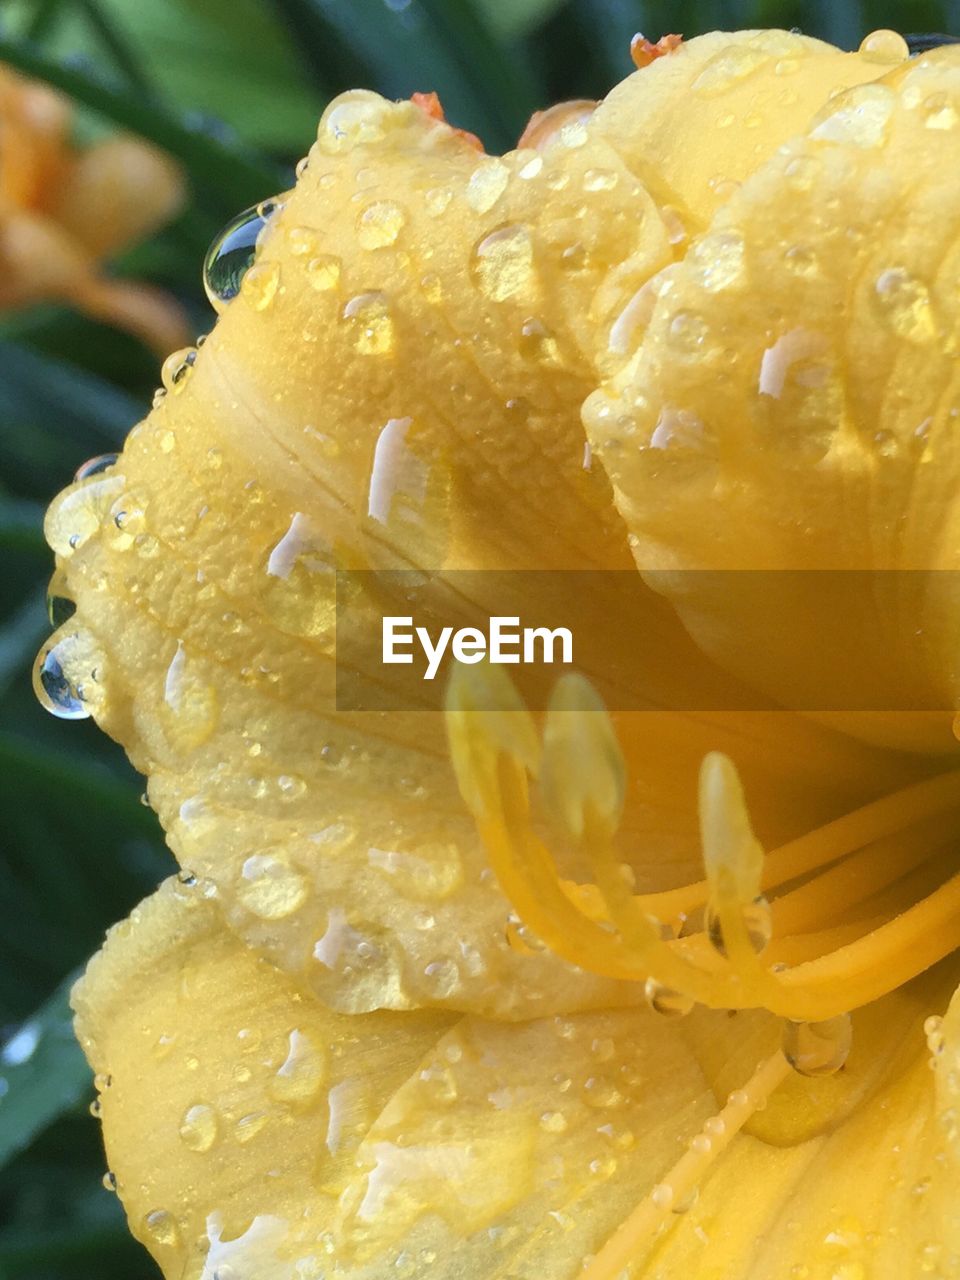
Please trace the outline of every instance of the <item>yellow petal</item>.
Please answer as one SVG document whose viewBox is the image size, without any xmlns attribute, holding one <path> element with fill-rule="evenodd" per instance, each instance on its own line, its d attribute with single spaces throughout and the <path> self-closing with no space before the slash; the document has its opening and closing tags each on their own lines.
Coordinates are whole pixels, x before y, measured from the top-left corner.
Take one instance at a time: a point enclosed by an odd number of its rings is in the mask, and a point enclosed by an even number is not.
<svg viewBox="0 0 960 1280">
<path fill-rule="evenodd" d="M 148 1247 L 168 1277 L 210 1277 L 232 1254 L 226 1242 L 247 1233 L 245 1266 L 259 1255 L 261 1261 L 307 1217 L 320 1229 L 362 1137 L 388 1097 L 451 1023 L 451 1015 L 431 1013 L 340 1016 L 325 1010 L 226 931 L 205 886 L 172 879 L 113 931 L 73 993 L 78 1035 L 96 1073 L 108 1161 L 133 1232 Z M 260 1270 L 258 1280 L 281 1272 Z"/>
<path fill-rule="evenodd" d="M 698 233 L 743 180 L 792 136 L 803 131 L 812 115 L 833 95 L 853 85 L 878 79 L 897 61 L 908 57 L 904 40 L 882 59 L 868 52 L 846 53 L 818 40 L 781 29 L 732 32 L 715 31 L 688 41 L 622 82 L 601 105 L 594 126 L 610 142 L 661 203 L 676 211 L 688 236 Z"/>
<path fill-rule="evenodd" d="M 591 384 L 589 299 L 623 255 L 661 261 L 670 242 L 654 203 L 604 139 L 576 120 L 543 148 L 487 158 L 418 108 L 356 92 L 331 104 L 298 186 L 265 223 L 257 260 L 201 350 L 180 352 L 165 366 L 165 398 L 129 439 L 116 469 L 66 493 L 51 509 L 47 529 L 79 608 L 67 637 L 80 629 L 98 679 L 84 678 L 90 708 L 150 778 L 150 794 L 183 866 L 216 882 L 231 927 L 338 1007 L 352 1010 L 440 1003 L 505 1017 L 631 1001 L 637 992 L 572 971 L 549 954 L 519 955 L 508 941 L 509 907 L 492 881 L 483 850 L 454 789 L 439 715 L 336 711 L 333 643 L 335 566 L 429 570 L 435 608 L 464 587 L 446 571 L 482 567 L 618 567 L 631 562 L 605 480 L 584 468 L 578 405 Z M 760 838 L 779 841 L 891 784 L 902 766 L 770 713 L 668 715 L 650 711 L 622 717 L 629 776 L 625 855 L 649 888 L 684 880 L 699 862 L 694 800 L 698 762 L 710 748 L 729 748 L 756 795 Z M 706 664 L 653 591 L 639 597 L 634 622 L 610 637 L 608 586 L 597 574 L 596 638 L 640 655 L 636 706 L 752 706 L 757 700 Z"/>
<path fill-rule="evenodd" d="M 746 182 L 670 276 L 622 371 L 584 407 L 588 431 L 613 480 L 640 567 L 674 601 L 699 644 L 730 669 L 794 707 L 863 714 L 836 717 L 848 731 L 910 748 L 942 752 L 954 747 L 947 710 L 957 705 L 952 647 L 956 614 L 953 575 L 923 572 L 955 569 L 956 269 L 956 160 L 960 146 L 960 63 L 949 51 L 935 60 L 922 59 L 830 102 L 803 137 L 790 142 Z M 766 569 L 770 573 L 683 574 L 687 570 Z M 931 712 L 927 717 L 885 714 L 899 709 Z M 785 571 L 862 570 L 812 575 Z M 641 448 L 622 449 L 627 436 Z"/>
</svg>

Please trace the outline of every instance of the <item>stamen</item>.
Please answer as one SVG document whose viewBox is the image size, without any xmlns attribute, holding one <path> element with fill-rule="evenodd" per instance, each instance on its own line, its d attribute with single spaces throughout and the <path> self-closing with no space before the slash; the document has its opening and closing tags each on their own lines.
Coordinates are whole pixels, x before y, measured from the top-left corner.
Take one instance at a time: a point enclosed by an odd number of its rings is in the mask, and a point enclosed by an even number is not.
<svg viewBox="0 0 960 1280">
<path fill-rule="evenodd" d="M 941 814 L 960 805 L 960 769 L 926 779 L 880 798 L 844 815 L 769 852 L 764 863 L 760 887 L 765 891 L 803 877 L 876 840 L 905 830 L 925 818 Z M 705 904 L 708 888 L 705 880 L 675 889 L 642 896 L 644 909 L 666 920 L 690 914 Z"/>
<path fill-rule="evenodd" d="M 700 810 L 707 881 L 665 894 L 635 896 L 613 839 L 624 800 L 624 768 L 614 731 L 598 698 L 580 678 L 561 680 L 548 713 L 542 765 L 533 724 L 508 678 L 497 668 L 457 667 L 448 693 L 448 723 L 453 760 L 463 795 L 473 811 L 502 887 L 526 925 L 559 955 L 591 971 L 615 978 L 646 981 L 651 1004 L 675 1014 L 696 1001 L 714 1008 L 762 1007 L 794 1021 L 822 1022 L 871 1001 L 911 979 L 955 948 L 960 915 L 960 875 L 944 882 L 937 853 L 944 846 L 936 816 L 960 804 L 960 772 L 929 779 L 866 806 L 784 846 L 765 859 L 751 827 L 735 766 L 722 755 L 708 755 L 701 775 Z M 533 831 L 527 780 L 539 770 L 548 809 L 589 863 L 593 886 L 564 885 L 550 851 Z M 780 937 L 787 933 L 793 969 L 759 960 L 770 933 L 768 911 L 759 889 L 814 876 L 774 905 Z M 683 897 L 688 908 L 706 904 L 707 938 L 663 936 L 670 912 L 651 913 L 651 907 Z M 808 932 L 861 902 L 863 921 L 843 921 L 844 928 Z"/>
<path fill-rule="evenodd" d="M 781 1051 L 761 1063 L 744 1087 L 730 1095 L 726 1106 L 706 1124 L 661 1183 L 657 1184 L 581 1273 L 580 1280 L 615 1280 L 633 1263 L 640 1261 L 671 1214 L 692 1200 L 712 1164 L 790 1073 L 791 1067 Z"/>
<path fill-rule="evenodd" d="M 769 908 L 760 893 L 764 853 L 752 830 L 739 776 L 731 760 L 720 753 L 711 753 L 704 759 L 700 774 L 699 805 L 701 837 L 708 888 L 706 917 L 707 933 L 717 950 L 745 977 L 757 971 L 757 956 L 765 947 L 770 938 Z"/>
</svg>

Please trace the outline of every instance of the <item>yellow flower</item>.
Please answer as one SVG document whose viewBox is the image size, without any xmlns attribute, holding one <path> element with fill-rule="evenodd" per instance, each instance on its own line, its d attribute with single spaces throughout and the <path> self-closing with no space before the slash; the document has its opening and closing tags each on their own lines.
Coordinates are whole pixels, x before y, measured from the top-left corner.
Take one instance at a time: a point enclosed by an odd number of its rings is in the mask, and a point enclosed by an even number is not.
<svg viewBox="0 0 960 1280">
<path fill-rule="evenodd" d="M 171 297 L 149 286 L 110 278 L 100 272 L 101 261 L 139 242 L 167 221 L 183 203 L 184 187 L 178 168 L 165 156 L 139 140 L 117 135 L 78 150 L 70 141 L 71 111 L 67 100 L 43 84 L 24 79 L 4 67 L 0 70 L 0 309 L 18 308 L 41 301 L 63 301 L 100 320 L 131 332 L 163 354 L 184 340 L 185 316 Z"/>
<path fill-rule="evenodd" d="M 330 104 L 295 190 L 231 227 L 207 260 L 207 287 L 220 319 L 205 346 L 170 357 L 163 396 L 116 461 L 95 467 L 55 501 L 46 522 L 62 592 L 78 610 L 39 656 L 37 689 L 56 713 L 95 716 L 140 768 L 183 871 L 115 929 L 74 993 L 78 1033 L 97 1074 L 108 1158 L 133 1231 L 176 1280 L 544 1279 L 865 1280 L 960 1273 L 960 1014 L 955 841 L 960 789 L 948 708 L 956 707 L 951 590 L 872 592 L 854 575 L 846 615 L 793 571 L 954 569 L 960 56 L 949 50 L 908 62 L 901 38 L 877 32 L 853 55 L 791 33 L 705 35 L 653 60 L 603 101 L 544 113 L 516 153 L 485 157 L 428 108 L 354 91 Z M 337 711 L 333 567 L 419 570 L 439 608 L 457 569 L 633 569 L 651 582 L 626 641 L 641 653 L 629 710 L 608 715 L 581 676 L 561 680 L 541 726 L 489 670 L 459 670 L 450 686 L 447 735 L 435 711 Z M 612 655 L 624 626 L 603 615 L 607 573 L 580 578 Z M 920 628 L 922 669 L 906 666 Z"/>
</svg>

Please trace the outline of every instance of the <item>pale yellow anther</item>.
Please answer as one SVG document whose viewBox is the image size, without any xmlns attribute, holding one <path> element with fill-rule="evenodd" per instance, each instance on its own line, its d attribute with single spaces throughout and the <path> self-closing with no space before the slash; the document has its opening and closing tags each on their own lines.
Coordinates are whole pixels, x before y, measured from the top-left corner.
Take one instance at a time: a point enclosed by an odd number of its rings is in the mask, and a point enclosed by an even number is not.
<svg viewBox="0 0 960 1280">
<path fill-rule="evenodd" d="M 601 700 L 588 681 L 577 675 L 566 675 L 556 684 L 550 700 L 543 734 L 543 756 L 540 775 L 541 795 L 551 815 L 574 841 L 581 841 L 588 830 L 592 836 L 602 838 L 611 836 L 619 825 L 625 798 L 626 774 L 624 761 L 613 726 Z"/>
<path fill-rule="evenodd" d="M 739 775 L 732 761 L 721 753 L 713 752 L 706 756 L 701 767 L 699 786 L 699 813 L 703 856 L 711 900 L 733 900 L 745 907 L 759 894 L 763 863 L 763 850 L 753 833 Z"/>
<path fill-rule="evenodd" d="M 539 772 L 540 743 L 533 720 L 513 684 L 503 672 L 486 664 L 470 666 L 457 663 L 453 668 L 446 698 L 446 724 L 452 761 L 461 794 L 471 811 L 478 817 L 488 812 L 495 799 L 498 757 L 506 757 L 531 774 Z"/>
</svg>

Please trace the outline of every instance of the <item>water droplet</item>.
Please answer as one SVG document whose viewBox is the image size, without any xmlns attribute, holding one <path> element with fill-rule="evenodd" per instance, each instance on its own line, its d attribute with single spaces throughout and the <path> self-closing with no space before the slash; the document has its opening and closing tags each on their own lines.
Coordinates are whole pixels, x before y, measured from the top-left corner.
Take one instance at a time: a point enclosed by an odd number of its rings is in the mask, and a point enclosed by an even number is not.
<svg viewBox="0 0 960 1280">
<path fill-rule="evenodd" d="M 767 948 L 772 936 L 772 920 L 770 904 L 765 897 L 761 895 L 743 909 L 743 921 L 749 942 L 756 954 L 760 954 Z M 722 929 L 722 923 L 718 915 L 708 906 L 705 917 L 707 935 L 711 944 L 720 955 L 726 956 L 727 952 Z"/>
<path fill-rule="evenodd" d="M 98 1119 L 100 1118 L 102 1111 L 102 1106 L 101 1099 L 98 1097 L 91 1102 L 88 1109 L 91 1116 Z"/>
<path fill-rule="evenodd" d="M 674 1201 L 674 1192 L 671 1185 L 662 1183 L 654 1186 L 650 1193 L 651 1202 L 659 1209 L 670 1209 Z"/>
<path fill-rule="evenodd" d="M 877 84 L 864 84 L 847 91 L 820 113 L 817 124 L 810 135 L 815 140 L 851 145 L 867 149 L 878 147 L 885 141 L 889 125 L 896 103 L 896 95 L 888 86 Z"/>
<path fill-rule="evenodd" d="M 361 211 L 357 220 L 357 236 L 360 244 L 363 248 L 371 250 L 389 246 L 395 243 L 405 223 L 405 215 L 403 209 L 392 201 L 380 200 L 374 202 Z"/>
<path fill-rule="evenodd" d="M 213 242 L 205 257 L 203 277 L 206 294 L 212 306 L 219 311 L 238 294 L 245 275 L 254 262 L 258 238 L 266 222 L 257 207 L 251 207 L 239 214 L 226 225 Z"/>
<path fill-rule="evenodd" d="M 718 292 L 731 287 L 742 280 L 744 268 L 744 242 L 742 237 L 734 233 L 716 232 L 702 236 L 693 245 L 687 258 L 694 281 L 708 292 Z"/>
<path fill-rule="evenodd" d="M 120 455 L 116 453 L 106 453 L 90 458 L 77 469 L 74 475 L 74 483 L 78 483 L 100 474 L 116 464 Z"/>
<path fill-rule="evenodd" d="M 354 349 L 361 354 L 383 355 L 393 351 L 395 338 L 394 327 L 386 296 L 382 292 L 374 291 L 352 297 L 343 308 L 342 319 L 352 331 Z"/>
<path fill-rule="evenodd" d="M 503 301 L 527 289 L 531 283 L 533 274 L 533 245 L 528 229 L 521 225 L 511 225 L 497 230 L 483 238 L 475 248 L 472 266 L 474 279 L 482 292 L 493 301 Z"/>
<path fill-rule="evenodd" d="M 922 104 L 923 122 L 926 129 L 937 131 L 950 131 L 956 126 L 958 119 L 958 114 L 956 109 L 945 93 L 939 93 L 929 96 Z"/>
<path fill-rule="evenodd" d="M 428 841 L 419 843 L 413 851 L 386 850 L 375 847 L 368 848 L 369 863 L 385 874 L 400 893 L 424 901 L 440 901 L 450 896 L 463 883 L 463 864 L 457 845 L 441 841 L 434 843 Z"/>
<path fill-rule="evenodd" d="M 869 61 L 884 64 L 893 64 L 901 62 L 909 57 L 909 49 L 907 43 L 900 33 L 888 29 L 881 29 L 868 34 L 861 42 L 858 52 Z"/>
<path fill-rule="evenodd" d="M 583 242 L 576 242 L 563 248 L 560 255 L 559 264 L 562 270 L 570 272 L 578 272 L 586 269 L 590 263 L 590 254 Z"/>
<path fill-rule="evenodd" d="M 264 1112 L 254 1112 L 242 1116 L 235 1122 L 233 1130 L 234 1136 L 239 1143 L 246 1144 L 260 1133 L 267 1123 L 269 1116 Z"/>
<path fill-rule="evenodd" d="M 451 189 L 443 187 L 429 189 L 425 194 L 424 199 L 427 215 L 433 218 L 441 216 L 449 205 L 453 197 L 453 193 Z"/>
<path fill-rule="evenodd" d="M 588 1105 L 597 1109 L 608 1109 L 622 1106 L 625 1101 L 624 1096 L 613 1081 L 604 1076 L 590 1076 L 585 1082 L 583 1088 L 583 1099 Z"/>
<path fill-rule="evenodd" d="M 897 335 L 916 345 L 923 345 L 933 340 L 938 332 L 929 292 L 926 285 L 901 266 L 884 270 L 876 279 L 874 293 L 876 304 L 884 320 Z"/>
<path fill-rule="evenodd" d="M 471 209 L 480 215 L 488 212 L 499 200 L 507 188 L 510 172 L 507 166 L 496 156 L 482 162 L 471 175 L 466 188 L 466 200 Z"/>
<path fill-rule="evenodd" d="M 241 283 L 241 292 L 243 297 L 256 311 L 263 311 L 270 307 L 277 293 L 280 282 L 280 267 L 276 262 L 256 263 L 248 268 Z"/>
<path fill-rule="evenodd" d="M 278 920 L 293 914 L 306 900 L 308 888 L 306 878 L 290 864 L 280 852 L 255 854 L 244 860 L 238 891 L 238 898 L 246 908 L 261 919 Z"/>
<path fill-rule="evenodd" d="M 532 180 L 539 175 L 543 168 L 543 157 L 538 153 L 534 153 L 528 160 L 527 158 L 518 171 L 518 176 L 522 179 L 526 181 Z M 525 155 L 531 155 L 528 149 Z"/>
<path fill-rule="evenodd" d="M 809 1022 L 784 1021 L 783 1052 L 793 1069 L 803 1076 L 818 1076 L 834 1074 L 844 1066 L 850 1051 L 852 1040 L 852 1027 L 849 1013 L 823 1021 Z"/>
<path fill-rule="evenodd" d="M 445 999 L 451 996 L 458 988 L 460 984 L 460 973 L 459 968 L 455 961 L 450 958 L 443 958 L 427 964 L 424 970 L 424 986 L 430 995 L 438 999 Z"/>
<path fill-rule="evenodd" d="M 686 357 L 696 357 L 702 353 L 709 330 L 706 322 L 702 316 L 695 312 L 687 311 L 680 311 L 673 316 L 668 329 L 667 337 L 671 347 L 676 351 Z"/>
<path fill-rule="evenodd" d="M 317 238 L 316 234 L 312 228 L 303 226 L 292 226 L 286 232 L 285 239 L 291 255 L 295 257 L 303 257 L 311 255 L 315 252 Z"/>
<path fill-rule="evenodd" d="M 196 1104 L 187 1109 L 182 1118 L 179 1128 L 180 1137 L 186 1147 L 195 1152 L 206 1153 L 213 1145 L 218 1135 L 218 1123 L 216 1113 L 211 1106 L 204 1104 Z"/>
<path fill-rule="evenodd" d="M 565 1132 L 568 1127 L 568 1121 L 562 1112 L 558 1111 L 548 1111 L 541 1114 L 539 1122 L 541 1128 L 546 1132 L 556 1134 Z"/>
<path fill-rule="evenodd" d="M 560 354 L 556 338 L 550 329 L 538 317 L 529 317 L 522 324 L 518 347 L 523 358 L 545 364 L 556 365 L 560 363 Z"/>
<path fill-rule="evenodd" d="M 726 92 L 735 84 L 753 74 L 770 61 L 770 54 L 763 50 L 743 44 L 727 46 L 709 60 L 693 82 L 692 88 L 695 93 L 705 97 L 717 96 Z"/>
<path fill-rule="evenodd" d="M 108 1191 L 116 1194 L 118 1185 L 116 1176 L 113 1172 L 108 1170 L 102 1177 L 102 1186 Z"/>
<path fill-rule="evenodd" d="M 619 177 L 615 171 L 599 169 L 588 169 L 585 173 L 583 179 L 583 187 L 587 192 L 608 191 L 612 190 L 618 185 Z"/>
<path fill-rule="evenodd" d="M 161 372 L 161 379 L 166 390 L 174 395 L 182 392 L 191 373 L 197 357 L 197 351 L 195 347 L 187 347 L 174 352 L 164 361 Z M 165 433 L 171 437 L 170 446 L 163 451 L 170 452 L 173 446 L 172 432 Z"/>
<path fill-rule="evenodd" d="M 653 1011 L 665 1017 L 683 1017 L 691 1011 L 695 1002 L 689 997 L 659 982 L 653 978 L 648 978 L 645 984 L 644 993 L 648 1004 Z"/>
<path fill-rule="evenodd" d="M 356 146 L 379 142 L 384 136 L 387 119 L 394 106 L 375 93 L 366 90 L 356 89 L 341 94 L 330 102 L 321 118 L 318 129 L 318 141 L 323 150 L 331 154 L 338 154 L 349 150 Z"/>
<path fill-rule="evenodd" d="M 56 554 L 68 558 L 100 530 L 115 500 L 125 490 L 125 480 L 121 475 L 111 474 L 100 478 L 88 479 L 76 486 L 64 490 L 49 507 L 44 525 L 45 537 Z"/>
<path fill-rule="evenodd" d="M 150 1212 L 144 1217 L 142 1226 L 143 1232 L 154 1244 L 167 1248 L 175 1248 L 180 1242 L 180 1233 L 173 1215 L 165 1210 L 159 1209 Z"/>
<path fill-rule="evenodd" d="M 318 292 L 326 292 L 337 287 L 340 280 L 342 268 L 341 258 L 331 255 L 319 255 L 310 260 L 307 267 L 307 278 L 311 286 Z"/>
<path fill-rule="evenodd" d="M 52 576 L 47 590 L 46 601 L 48 619 L 52 627 L 59 628 L 68 621 L 76 611 L 76 603 L 67 595 L 66 576 L 61 570 L 57 570 Z"/>
<path fill-rule="evenodd" d="M 271 1096 L 278 1101 L 297 1106 L 306 1106 L 315 1099 L 326 1077 L 326 1062 L 322 1050 L 303 1032 L 296 1030 L 290 1032 L 287 1057 L 269 1084 Z"/>
<path fill-rule="evenodd" d="M 98 710 L 102 703 L 103 691 L 99 679 L 100 654 L 90 634 L 83 631 L 65 631 L 61 630 L 41 649 L 33 668 L 33 689 L 40 703 L 47 711 L 61 719 L 77 720 L 87 718 Z"/>
</svg>

